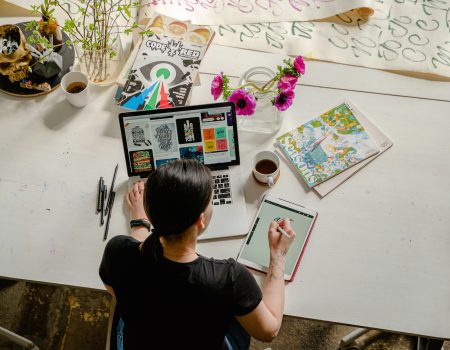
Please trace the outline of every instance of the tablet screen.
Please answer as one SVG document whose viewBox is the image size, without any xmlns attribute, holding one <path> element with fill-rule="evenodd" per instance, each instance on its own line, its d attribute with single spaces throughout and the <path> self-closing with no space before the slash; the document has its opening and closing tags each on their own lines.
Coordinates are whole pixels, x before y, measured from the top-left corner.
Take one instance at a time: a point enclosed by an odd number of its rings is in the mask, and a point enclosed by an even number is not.
<svg viewBox="0 0 450 350">
<path fill-rule="evenodd" d="M 269 254 L 268 231 L 271 222 L 276 218 L 287 218 L 292 219 L 291 225 L 296 234 L 295 240 L 290 247 L 286 257 L 285 274 L 291 276 L 294 272 L 297 262 L 306 240 L 312 224 L 314 216 L 275 202 L 265 199 L 262 204 L 260 210 L 248 237 L 245 245 L 241 253 L 240 257 L 244 259 L 268 268 L 270 258 Z"/>
</svg>

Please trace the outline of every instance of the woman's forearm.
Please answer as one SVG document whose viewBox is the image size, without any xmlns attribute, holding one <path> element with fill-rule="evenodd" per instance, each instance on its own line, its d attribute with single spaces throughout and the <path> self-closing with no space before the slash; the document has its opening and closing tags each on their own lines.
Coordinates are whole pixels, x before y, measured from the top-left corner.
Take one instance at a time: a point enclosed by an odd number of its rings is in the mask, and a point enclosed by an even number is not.
<svg viewBox="0 0 450 350">
<path fill-rule="evenodd" d="M 270 252 L 270 263 L 266 279 L 263 288 L 263 299 L 266 306 L 271 312 L 278 322 L 280 328 L 284 311 L 284 302 L 285 296 L 284 292 L 285 286 L 284 280 L 285 260 L 287 250 L 278 249 Z"/>
</svg>

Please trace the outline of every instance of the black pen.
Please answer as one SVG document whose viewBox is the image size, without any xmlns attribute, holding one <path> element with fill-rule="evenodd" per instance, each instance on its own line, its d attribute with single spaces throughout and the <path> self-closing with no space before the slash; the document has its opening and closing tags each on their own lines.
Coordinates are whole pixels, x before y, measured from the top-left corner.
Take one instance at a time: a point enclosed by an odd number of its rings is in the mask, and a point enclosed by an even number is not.
<svg viewBox="0 0 450 350">
<path fill-rule="evenodd" d="M 106 202 L 105 215 L 108 214 L 108 210 L 110 209 L 111 203 L 110 205 L 112 193 L 114 193 L 114 188 L 115 180 L 118 168 L 118 163 L 115 168 L 113 177 L 111 185 L 109 194 L 108 199 Z"/>
<path fill-rule="evenodd" d="M 110 203 L 109 210 L 108 214 L 107 219 L 105 230 L 103 238 L 103 241 L 106 241 L 108 234 L 110 220 L 115 196 L 115 192 L 111 191 L 110 192 Z"/>
<path fill-rule="evenodd" d="M 98 189 L 97 204 L 97 212 L 98 214 L 101 210 L 101 197 L 103 194 L 103 186 L 104 182 L 103 181 L 103 177 L 100 177 L 98 185 Z"/>
<path fill-rule="evenodd" d="M 104 214 L 103 216 L 104 210 L 106 197 L 107 191 L 107 186 L 105 185 L 103 185 L 101 200 L 101 204 L 100 219 L 100 225 L 101 227 L 104 223 Z"/>
</svg>

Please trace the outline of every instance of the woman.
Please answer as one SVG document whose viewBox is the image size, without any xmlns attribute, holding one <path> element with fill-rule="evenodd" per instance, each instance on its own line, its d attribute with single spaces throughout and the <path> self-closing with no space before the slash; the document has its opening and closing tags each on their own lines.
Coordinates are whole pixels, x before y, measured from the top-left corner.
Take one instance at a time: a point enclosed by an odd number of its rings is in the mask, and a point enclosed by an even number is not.
<svg viewBox="0 0 450 350">
<path fill-rule="evenodd" d="M 249 337 L 224 335 L 239 328 L 259 340 L 270 342 L 275 338 L 281 325 L 284 305 L 284 282 L 283 278 L 286 253 L 295 235 L 287 219 L 278 224 L 273 221 L 268 229 L 270 252 L 270 266 L 262 291 L 249 271 L 233 259 L 217 260 L 196 254 L 197 237 L 205 231 L 212 217 L 212 180 L 208 168 L 193 160 L 178 160 L 165 165 L 152 172 L 145 185 L 142 181 L 136 183 L 126 197 L 131 213 L 132 232 L 130 236 L 116 236 L 107 243 L 100 269 L 100 275 L 107 289 L 116 297 L 121 316 L 125 323 L 124 350 L 142 349 L 227 349 L 230 341 L 246 342 L 244 348 L 248 347 Z M 276 230 L 279 224 L 290 234 L 290 240 Z M 155 227 L 149 235 L 149 221 Z"/>
</svg>

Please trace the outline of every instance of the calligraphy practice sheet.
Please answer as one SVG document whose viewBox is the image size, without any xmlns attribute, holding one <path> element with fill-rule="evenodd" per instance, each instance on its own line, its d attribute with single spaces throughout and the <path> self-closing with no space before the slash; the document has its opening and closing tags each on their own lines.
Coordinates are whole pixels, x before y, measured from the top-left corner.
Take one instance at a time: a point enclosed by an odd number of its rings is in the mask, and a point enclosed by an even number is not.
<svg viewBox="0 0 450 350">
<path fill-rule="evenodd" d="M 299 21 L 308 21 L 321 19 L 329 17 L 355 9 L 366 8 L 373 8 L 373 5 L 376 0 L 140 0 L 143 7 L 140 17 L 144 16 L 149 17 L 153 11 L 183 20 L 189 20 L 195 24 L 209 25 L 228 24 L 244 24 L 260 22 L 262 19 L 266 22 Z"/>
<path fill-rule="evenodd" d="M 237 47 L 254 50 L 295 55 L 300 54 L 307 58 L 329 61 L 373 68 L 431 74 L 443 77 L 450 78 L 450 0 L 142 0 L 142 7 L 139 14 L 139 22 L 143 21 L 155 11 L 182 20 L 189 19 L 193 23 L 210 25 L 216 32 L 214 44 Z M 66 10 L 71 13 L 77 13 L 76 1 L 66 0 Z M 30 3 L 39 3 L 34 0 L 14 0 L 16 4 L 28 8 Z"/>
<path fill-rule="evenodd" d="M 143 0 L 151 6 L 146 11 L 170 12 L 173 17 L 212 24 L 217 19 L 216 25 L 211 26 L 216 32 L 214 44 L 292 55 L 300 54 L 307 58 L 322 60 L 381 69 L 417 72 L 450 77 L 450 0 L 381 0 L 361 1 L 339 0 L 183 0 Z M 373 16 L 368 16 L 370 9 L 374 9 Z M 264 22 L 254 20 L 264 18 Z M 305 19 L 315 19 L 315 21 L 305 21 Z M 332 9 L 334 16 L 330 17 Z"/>
</svg>

